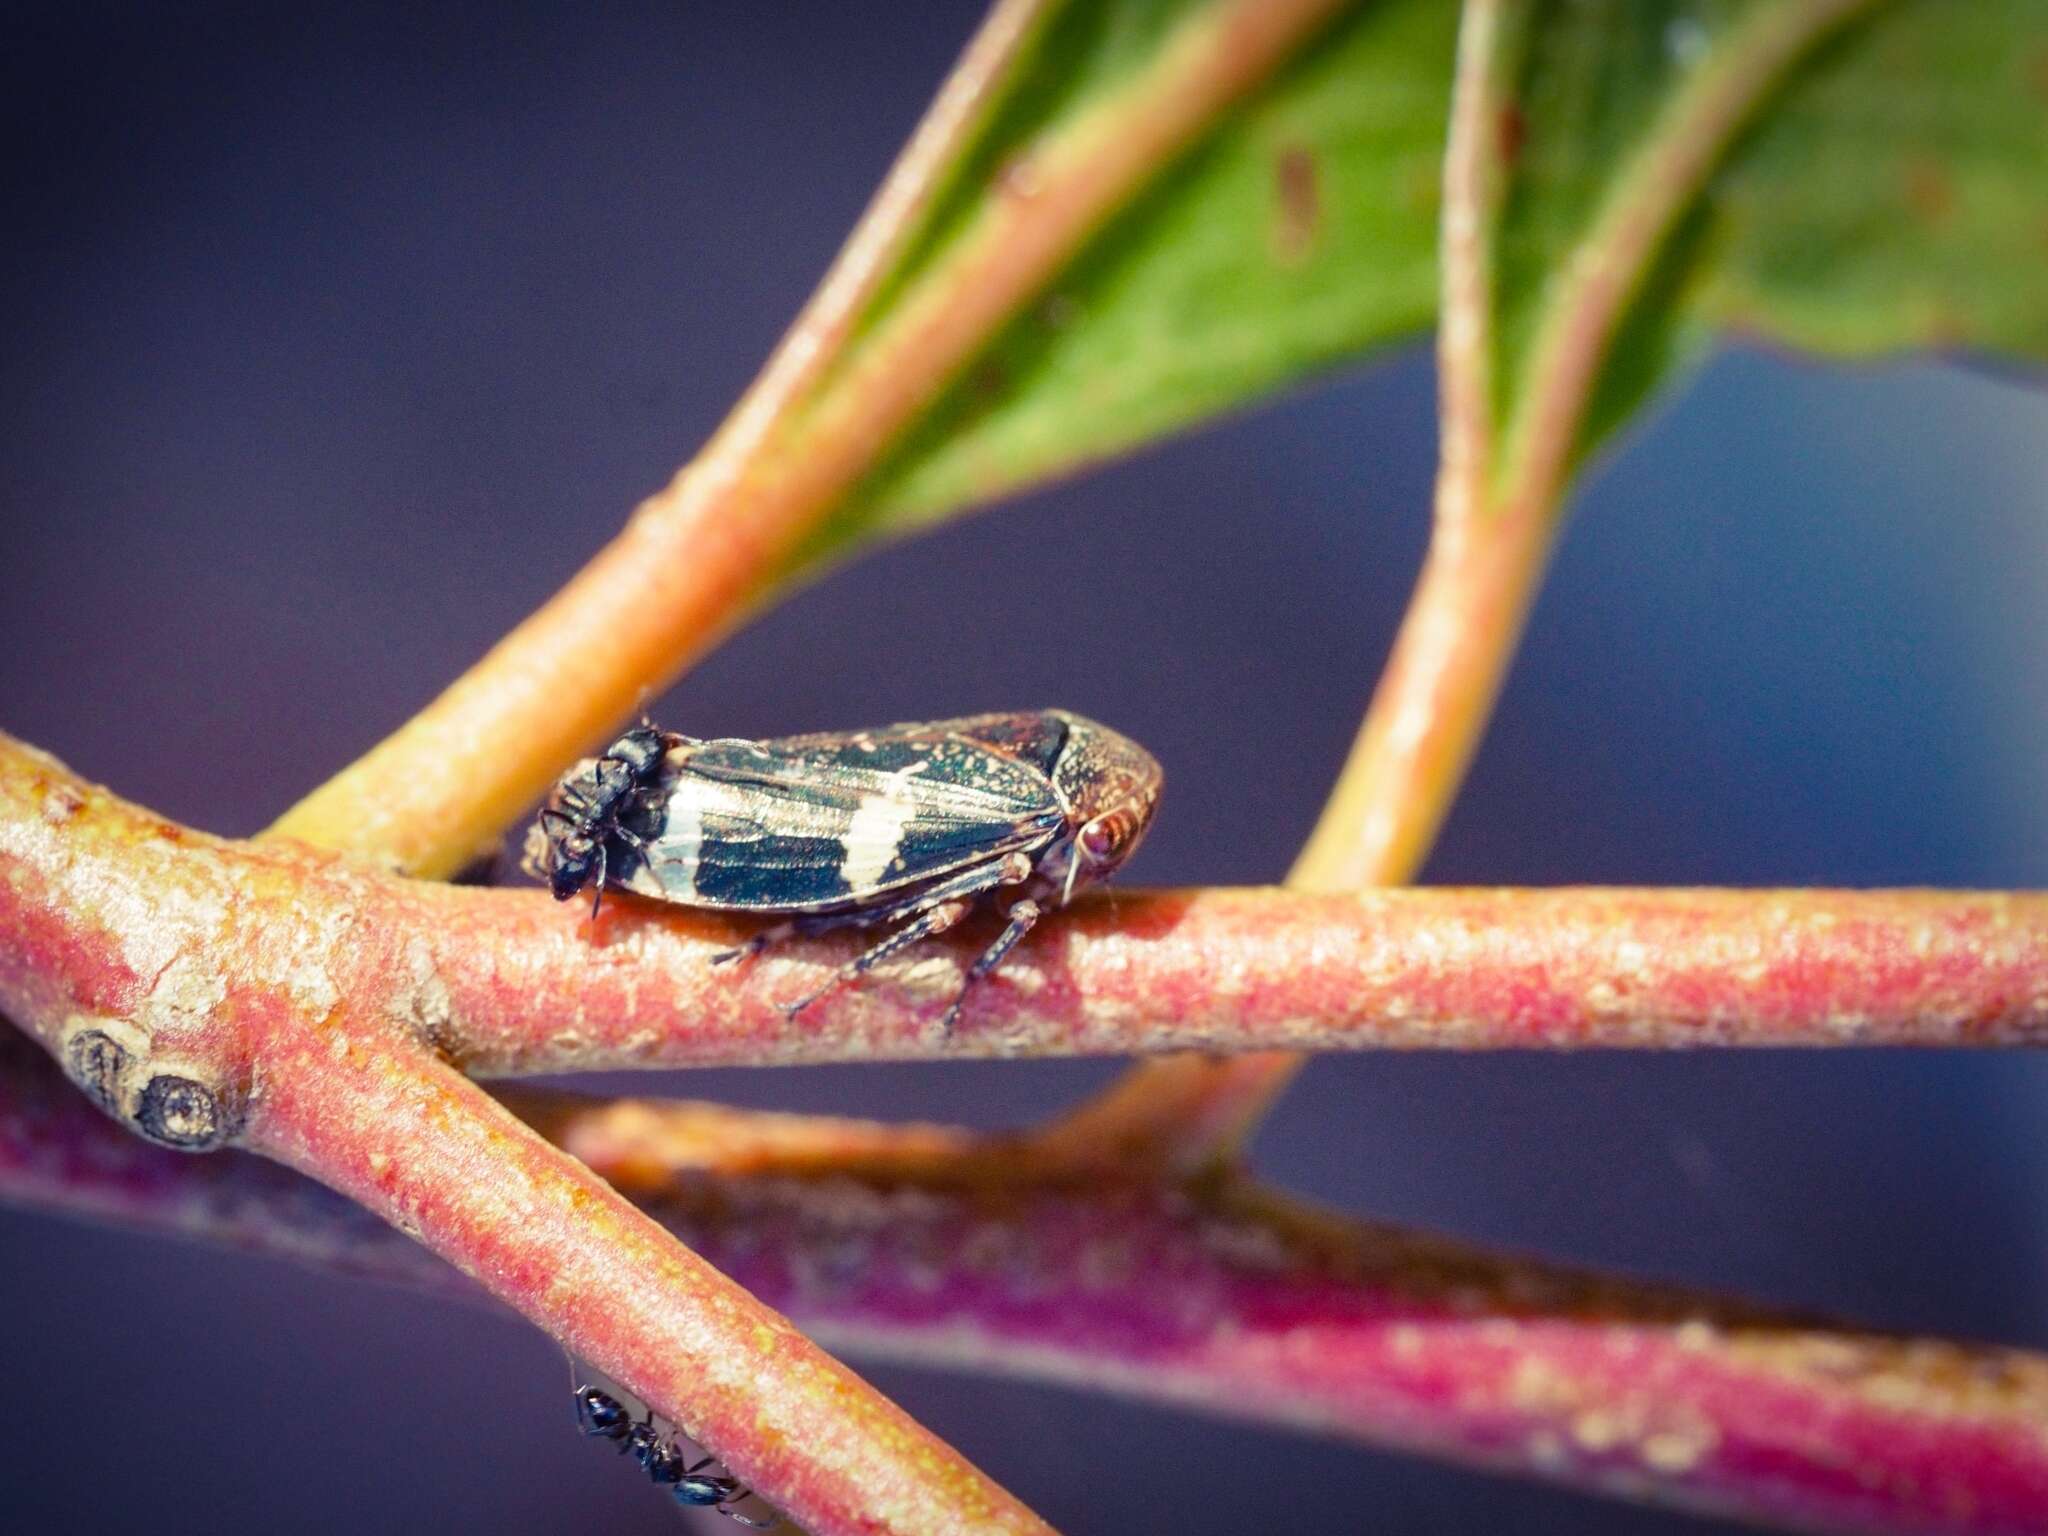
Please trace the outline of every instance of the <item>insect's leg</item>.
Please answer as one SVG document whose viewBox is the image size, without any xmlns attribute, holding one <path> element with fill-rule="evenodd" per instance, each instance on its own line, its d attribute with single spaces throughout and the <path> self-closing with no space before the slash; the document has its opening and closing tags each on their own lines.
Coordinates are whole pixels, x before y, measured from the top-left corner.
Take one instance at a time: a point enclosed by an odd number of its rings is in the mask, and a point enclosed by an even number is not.
<svg viewBox="0 0 2048 1536">
<path fill-rule="evenodd" d="M 682 746 L 697 746 L 702 744 L 703 739 L 676 732 L 664 732 L 643 710 L 639 716 L 639 724 L 641 728 L 657 732 L 676 744 Z"/>
<path fill-rule="evenodd" d="M 741 1488 L 716 1507 L 720 1513 L 744 1527 L 759 1530 L 772 1529 L 780 1523 L 780 1517 L 771 1511 L 765 1518 L 751 1517 L 740 1513 L 729 1505 L 735 1504 L 751 1495 L 751 1489 Z"/>
<path fill-rule="evenodd" d="M 653 860 L 647 857 L 648 842 L 623 826 L 619 826 L 614 829 L 616 836 L 641 853 L 644 868 L 665 896 L 667 889 Z"/>
<path fill-rule="evenodd" d="M 980 865 L 890 905 L 796 922 L 800 931 L 813 932 L 844 925 L 879 926 L 905 917 L 912 921 L 841 968 L 826 984 L 796 1003 L 784 1007 L 791 1017 L 830 991 L 861 976 L 887 956 L 946 930 L 965 916 L 975 898 L 1000 885 L 1017 883 L 1029 876 L 1032 867 L 1027 855 L 1018 852 L 1003 860 Z"/>
<path fill-rule="evenodd" d="M 592 920 L 594 922 L 598 914 L 607 877 L 607 860 L 605 844 L 600 840 L 597 844 L 597 872 L 593 897 Z"/>
<path fill-rule="evenodd" d="M 833 922 L 852 922 L 873 925 L 893 921 L 898 916 L 914 915 L 937 905 L 957 899 L 976 897 L 1001 885 L 1019 883 L 1029 877 L 1032 867 L 1028 855 L 1016 853 L 1003 860 L 971 868 L 951 879 L 926 888 L 887 906 L 837 915 Z"/>
<path fill-rule="evenodd" d="M 893 921 L 900 916 L 914 916 L 929 904 L 926 897 L 920 896 L 909 901 L 876 909 L 859 909 L 852 912 L 802 915 L 760 930 L 738 946 L 713 956 L 712 963 L 716 965 L 750 958 L 795 936 L 813 937 L 848 926 L 872 927 Z"/>
<path fill-rule="evenodd" d="M 582 1395 L 587 1384 L 583 1382 L 574 1357 L 565 1345 L 563 1349 L 569 1372 L 572 1390 L 572 1399 L 577 1425 L 582 1434 L 588 1437 L 597 1433 L 586 1420 L 582 1404 Z"/>
<path fill-rule="evenodd" d="M 551 884 L 559 863 L 555 839 L 550 835 L 545 838 L 545 869 L 534 869 L 527 865 L 527 872 L 546 876 Z M 539 823 L 544 830 L 551 815 L 566 823 L 573 824 L 573 819 L 562 812 L 547 807 L 540 812 Z"/>
<path fill-rule="evenodd" d="M 880 927 L 901 919 L 916 918 L 936 906 L 952 900 L 977 896 L 999 885 L 1018 883 L 1029 877 L 1032 867 L 1028 856 L 1019 852 L 1000 862 L 973 868 L 947 881 L 917 891 L 886 904 L 826 914 L 803 914 L 758 932 L 738 946 L 711 957 L 714 965 L 753 957 L 768 948 L 798 934 L 808 938 L 847 926 Z"/>
<path fill-rule="evenodd" d="M 971 909 L 972 901 L 963 897 L 939 902 L 927 908 L 910 922 L 839 968 L 827 981 L 799 1000 L 782 1006 L 785 1014 L 792 1018 L 827 994 L 858 979 L 874 966 L 895 953 L 945 931 L 961 920 Z"/>
<path fill-rule="evenodd" d="M 712 957 L 712 965 L 722 965 L 744 959 L 750 959 L 772 945 L 783 941 L 800 931 L 796 921 L 786 921 L 759 931 L 734 948 L 722 951 Z"/>
<path fill-rule="evenodd" d="M 1007 926 L 970 967 L 958 992 L 942 1020 L 942 1031 L 948 1035 L 952 1032 L 967 994 L 977 982 L 1000 966 L 1007 956 L 1029 931 L 1042 914 L 1037 902 L 1021 898 L 1009 908 Z"/>
<path fill-rule="evenodd" d="M 556 821 L 572 828 L 577 824 L 575 817 L 561 810 L 550 807 L 542 809 L 539 820 L 544 829 L 551 818 Z M 553 835 L 546 838 L 547 860 L 547 873 L 551 877 L 559 863 Z"/>
</svg>

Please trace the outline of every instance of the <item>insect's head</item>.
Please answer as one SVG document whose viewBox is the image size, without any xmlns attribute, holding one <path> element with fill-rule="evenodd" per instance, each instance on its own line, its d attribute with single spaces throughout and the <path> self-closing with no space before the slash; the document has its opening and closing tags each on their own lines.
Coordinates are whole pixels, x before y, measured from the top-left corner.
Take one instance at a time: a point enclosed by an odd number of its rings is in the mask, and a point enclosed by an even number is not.
<svg viewBox="0 0 2048 1536">
<path fill-rule="evenodd" d="M 597 840 L 575 825 L 558 824 L 548 834 L 546 856 L 543 869 L 552 894 L 559 901 L 566 900 L 580 892 L 595 877 L 598 855 Z"/>
<path fill-rule="evenodd" d="M 1080 886 L 1108 876 L 1134 853 L 1152 821 L 1163 778 L 1161 768 L 1151 754 L 1121 734 L 1078 716 L 1068 716 L 1069 735 L 1055 770 L 1055 783 L 1066 802 L 1072 822 L 1077 823 L 1062 902 Z"/>
</svg>

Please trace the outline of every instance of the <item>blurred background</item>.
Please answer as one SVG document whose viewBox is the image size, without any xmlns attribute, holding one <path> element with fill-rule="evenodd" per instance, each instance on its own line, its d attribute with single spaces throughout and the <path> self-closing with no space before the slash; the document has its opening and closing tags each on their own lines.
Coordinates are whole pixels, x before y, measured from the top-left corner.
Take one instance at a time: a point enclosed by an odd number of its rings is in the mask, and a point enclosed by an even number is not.
<svg viewBox="0 0 2048 1536">
<path fill-rule="evenodd" d="M 251 833 L 410 714 L 566 577 L 711 430 L 810 288 L 976 19 L 978 5 L 10 5 L 0 41 L 0 725 L 141 802 L 213 831 Z M 2048 398 L 1985 373 L 1914 362 L 1849 372 L 1737 349 L 1721 356 L 1618 446 L 1586 486 L 1498 718 L 1426 877 L 1438 882 L 2048 885 Z M 1434 453 L 1431 367 L 1417 350 L 846 568 L 740 634 L 653 710 L 682 730 L 745 736 L 1058 703 L 1102 717 L 1154 748 L 1170 770 L 1162 818 L 1130 878 L 1143 884 L 1274 881 L 1309 828 L 1376 675 L 1422 549 Z M 2028 1055 L 1828 1054 L 1337 1058 L 1313 1066 L 1257 1146 L 1266 1173 L 1347 1210 L 1903 1327 L 2048 1347 L 2048 1064 Z M 560 1353 L 510 1317 L 245 1258 L 0 1210 L 0 1505 L 17 1531 L 674 1531 L 667 1503 L 572 1432 Z M 1700 1533 L 1722 1526 L 1048 1387 L 873 1366 L 876 1380 L 1064 1530 Z M 772 1106 L 1012 1123 L 1062 1106 L 1115 1071 L 1110 1062 L 723 1072 L 628 1085 Z"/>
</svg>

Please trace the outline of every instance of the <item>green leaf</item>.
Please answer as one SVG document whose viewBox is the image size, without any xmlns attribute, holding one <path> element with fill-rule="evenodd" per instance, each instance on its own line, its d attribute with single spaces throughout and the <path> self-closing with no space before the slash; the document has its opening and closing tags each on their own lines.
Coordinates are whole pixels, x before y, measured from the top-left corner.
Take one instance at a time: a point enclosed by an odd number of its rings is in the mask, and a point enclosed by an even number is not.
<svg viewBox="0 0 2048 1536">
<path fill-rule="evenodd" d="M 798 552 L 808 565 L 873 534 L 901 532 L 1135 446 L 1418 334 L 1434 318 L 1437 209 L 1457 18 L 1448 0 L 1379 0 L 1350 7 L 1104 225 L 1041 296 L 975 355 Z M 2048 348 L 2048 0 L 1879 0 L 1830 30 L 1767 88 L 1654 248 L 1578 414 L 1574 457 L 1580 457 L 1719 336 L 1730 331 L 1836 355 L 1859 356 L 1905 347 L 1965 348 L 2039 361 Z M 1506 157 L 1493 237 L 1495 410 L 1504 437 L 1527 410 L 1532 359 L 1567 296 L 1573 262 L 1639 186 L 1630 176 L 1702 70 L 1739 60 L 1763 23 L 1807 9 L 1814 0 L 1540 0 L 1507 10 L 1510 96 L 1498 129 Z M 869 334 L 909 306 L 1034 148 L 1088 121 L 1205 10 L 1199 0 L 1073 0 L 1048 20 L 862 324 Z"/>
<path fill-rule="evenodd" d="M 2038 361 L 2048 357 L 2048 0 L 1879 0 L 1829 33 L 1767 91 L 1659 249 L 1598 382 L 1576 446 L 1585 452 L 1718 334 L 1734 332 L 1832 355 L 1859 357 L 1901 348 L 1972 349 Z M 1564 289 L 1560 278 L 1601 220 L 1633 192 L 1626 178 L 1632 158 L 1666 126 L 1674 102 L 1699 71 L 1738 60 L 1762 22 L 1811 8 L 1802 0 L 1549 0 L 1511 42 L 1521 50 L 1513 110 L 1519 135 L 1496 237 L 1496 406 L 1506 423 L 1528 408 L 1530 359 Z"/>
<path fill-rule="evenodd" d="M 1099 231 L 1040 299 L 1005 327 L 844 503 L 802 553 L 812 559 L 872 531 L 905 529 L 1141 443 L 1421 332 L 1433 319 L 1440 159 L 1456 14 L 1443 0 L 1380 0 L 1350 8 L 1307 44 L 1272 82 L 1240 104 Z M 1155 57 L 1200 5 L 1142 0 L 1067 5 L 1052 22 L 865 324 L 872 330 L 938 265 L 990 196 L 1000 196 L 1006 165 L 1088 115 Z"/>
</svg>

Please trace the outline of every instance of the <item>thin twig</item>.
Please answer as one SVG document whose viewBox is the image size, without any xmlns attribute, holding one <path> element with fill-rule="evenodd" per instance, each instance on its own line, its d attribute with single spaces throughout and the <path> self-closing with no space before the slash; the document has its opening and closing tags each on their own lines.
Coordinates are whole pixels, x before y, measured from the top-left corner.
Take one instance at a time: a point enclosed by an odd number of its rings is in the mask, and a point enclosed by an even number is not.
<svg viewBox="0 0 2048 1536">
<path fill-rule="evenodd" d="M 784 425 L 841 356 L 856 322 L 920 226 L 970 138 L 981 128 L 994 96 L 1053 11 L 1052 0 L 997 0 L 890 170 L 821 283 L 752 384 L 696 460 L 677 476 L 697 481 L 692 494 L 703 496 L 731 486 L 759 456 L 779 425 Z M 683 486 L 671 487 L 670 501 L 681 499 Z"/>
<path fill-rule="evenodd" d="M 1502 0 L 1467 0 L 1461 19 L 1445 153 L 1443 205 L 1439 225 L 1440 311 L 1437 339 L 1440 452 L 1435 508 L 1437 521 L 1468 521 L 1483 513 L 1492 461 L 1493 247 L 1498 202 L 1507 178 L 1506 59 L 1501 37 Z"/>
<path fill-rule="evenodd" d="M 1440 234 L 1440 317 L 1437 343 L 1441 437 L 1432 541 L 1421 579 L 1348 762 L 1288 880 L 1298 890 L 1342 891 L 1407 881 L 1417 871 L 1474 749 L 1540 577 L 1549 537 L 1538 527 L 1500 528 L 1486 522 L 1491 464 L 1492 241 L 1495 209 L 1504 181 L 1506 78 L 1501 46 L 1502 0 L 1468 0 L 1461 19 L 1446 148 Z M 1143 1062 L 1066 1116 L 1068 1133 L 1084 1140 L 1121 1145 L 1153 1162 L 1189 1169 L 1231 1159 L 1304 1062 L 1290 1052 L 1219 1061 L 1188 1057 Z"/>
<path fill-rule="evenodd" d="M 788 1018 L 781 1004 L 808 991 L 857 950 L 858 940 L 791 943 L 734 975 L 710 962 L 739 930 L 646 904 L 617 903 L 592 931 L 539 893 L 455 892 L 388 913 L 395 931 L 435 934 L 424 950 L 445 1012 L 435 1038 L 467 1071 L 483 1075 L 708 1065 L 1292 1049 L 1306 1050 L 2015 1045 L 2048 1043 L 2048 895 L 1933 891 L 1556 890 L 1407 890 L 1344 899 L 1256 889 L 1135 892 L 1081 904 L 1035 934 L 1030 951 L 977 987 L 952 1033 L 940 1022 L 985 931 L 948 941 Z"/>
<path fill-rule="evenodd" d="M 1847 23 L 1871 9 L 1876 0 L 1778 0 L 1751 8 L 1695 67 L 1617 177 L 1588 231 L 1561 266 L 1561 291 L 1545 318 L 1517 387 L 1514 425 L 1499 469 L 1498 499 L 1505 506 L 1548 507 L 1561 496 L 1588 408 L 1619 325 L 1685 212 L 1705 193 L 1710 178 L 1766 102 L 1804 58 Z"/>
</svg>

